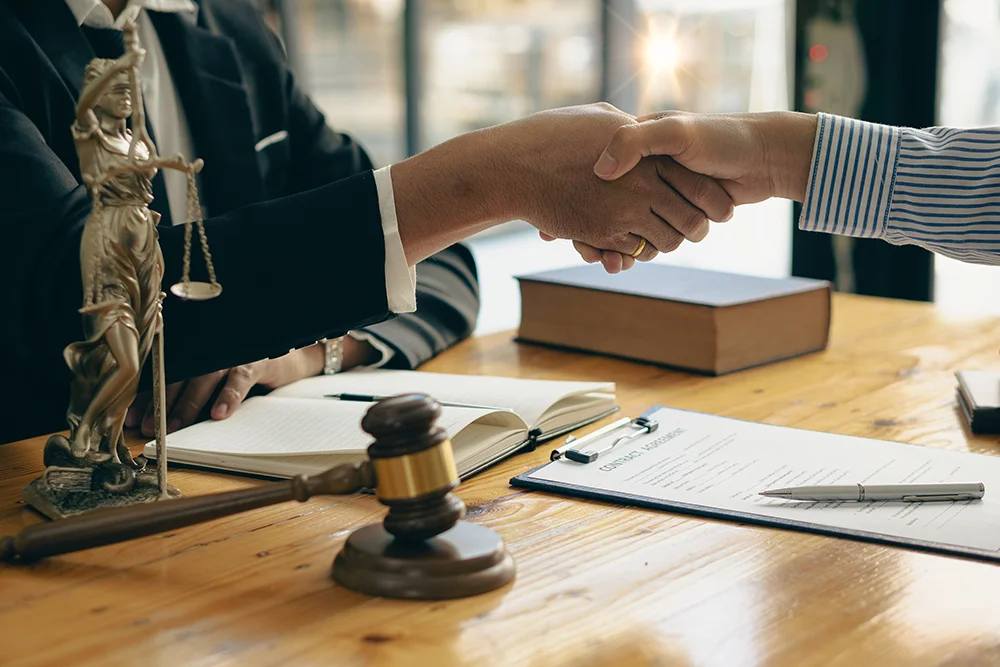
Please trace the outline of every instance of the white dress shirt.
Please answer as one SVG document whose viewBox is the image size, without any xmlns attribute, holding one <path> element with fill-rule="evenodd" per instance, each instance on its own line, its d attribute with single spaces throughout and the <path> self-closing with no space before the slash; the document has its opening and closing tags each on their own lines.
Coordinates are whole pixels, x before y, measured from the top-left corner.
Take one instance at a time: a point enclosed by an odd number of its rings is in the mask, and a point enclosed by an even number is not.
<svg viewBox="0 0 1000 667">
<path fill-rule="evenodd" d="M 191 0 L 130 0 L 117 19 L 101 0 L 66 0 L 78 24 L 96 28 L 120 28 L 129 20 L 135 21 L 140 42 L 146 53 L 140 71 L 142 80 L 143 99 L 156 140 L 158 153 L 163 156 L 180 153 L 190 160 L 195 154 L 186 118 L 178 99 L 176 88 L 155 29 L 144 9 L 180 14 L 192 22 L 196 21 L 198 8 Z M 407 264 L 398 229 L 390 167 L 385 167 L 374 172 L 383 230 L 385 254 L 385 278 L 388 307 L 394 314 L 416 311 L 415 270 Z M 187 183 L 185 174 L 174 170 L 163 170 L 169 208 L 173 224 L 186 222 Z M 352 337 L 368 342 L 383 355 L 375 366 L 384 365 L 394 354 L 393 350 L 376 337 L 364 332 L 351 332 Z M 269 144 L 268 140 L 288 139 L 286 134 L 267 138 L 257 144 L 257 151 Z"/>
<path fill-rule="evenodd" d="M 965 262 L 1000 265 L 1000 126 L 967 129 L 935 127 L 920 130 L 865 122 L 828 114 L 820 114 L 804 204 L 799 224 L 804 229 L 865 238 L 880 238 L 896 245 L 913 244 Z"/>
</svg>

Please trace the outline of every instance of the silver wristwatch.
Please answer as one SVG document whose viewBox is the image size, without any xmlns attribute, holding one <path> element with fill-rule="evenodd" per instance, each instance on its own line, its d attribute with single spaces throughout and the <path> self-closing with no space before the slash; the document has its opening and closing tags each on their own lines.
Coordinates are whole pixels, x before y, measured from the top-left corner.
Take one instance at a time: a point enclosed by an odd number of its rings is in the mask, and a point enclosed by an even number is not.
<svg viewBox="0 0 1000 667">
<path fill-rule="evenodd" d="M 325 375 L 332 375 L 339 372 L 342 368 L 344 351 L 343 338 L 338 338 L 322 340 L 324 348 L 324 367 L 323 371 Z"/>
</svg>

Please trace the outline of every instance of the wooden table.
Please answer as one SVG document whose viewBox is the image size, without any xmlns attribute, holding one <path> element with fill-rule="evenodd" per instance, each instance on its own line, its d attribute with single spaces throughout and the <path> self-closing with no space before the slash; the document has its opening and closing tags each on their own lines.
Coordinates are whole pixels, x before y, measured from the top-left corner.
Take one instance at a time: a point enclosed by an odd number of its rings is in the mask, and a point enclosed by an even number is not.
<svg viewBox="0 0 1000 667">
<path fill-rule="evenodd" d="M 419 603 L 370 598 L 339 588 L 328 577 L 330 562 L 350 530 L 381 518 L 383 510 L 372 498 L 359 496 L 284 505 L 126 544 L 62 557 L 31 567 L 0 567 L 0 664 L 105 665 L 309 664 L 736 665 L 1000 665 L 1000 566 L 818 536 L 575 500 L 512 489 L 506 480 L 546 460 L 549 446 L 492 468 L 459 489 L 473 519 L 501 532 L 519 564 L 515 583 L 495 593 L 459 601 Z M 955 407 L 953 372 L 959 368 L 1000 368 L 1000 320 L 949 318 L 930 305 L 837 295 L 831 348 L 820 354 L 719 378 L 702 378 L 642 365 L 515 344 L 507 333 L 467 341 L 427 366 L 427 370 L 543 378 L 615 380 L 624 414 L 635 414 L 655 402 L 752 420 L 997 455 L 998 439 L 969 436 Z M 21 488 L 39 472 L 42 438 L 0 447 L 0 535 L 40 520 L 19 501 Z M 260 484 L 254 479 L 175 469 L 170 480 L 189 495 Z"/>
</svg>

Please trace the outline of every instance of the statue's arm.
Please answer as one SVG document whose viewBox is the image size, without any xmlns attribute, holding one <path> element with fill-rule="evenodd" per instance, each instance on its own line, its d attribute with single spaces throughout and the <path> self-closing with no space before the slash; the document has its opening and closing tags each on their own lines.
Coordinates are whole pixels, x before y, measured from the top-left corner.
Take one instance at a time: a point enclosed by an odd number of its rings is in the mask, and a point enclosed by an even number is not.
<svg viewBox="0 0 1000 667">
<path fill-rule="evenodd" d="M 138 164 L 126 163 L 121 166 L 112 168 L 100 174 L 94 174 L 92 185 L 100 185 L 123 173 L 146 171 L 151 168 L 170 169 L 198 174 L 204 166 L 203 160 L 199 159 L 189 163 L 184 160 L 182 156 L 176 155 L 166 158 L 162 158 Z M 77 148 L 79 154 L 85 149 L 92 150 L 91 146 L 78 143 Z M 89 172 L 84 168 L 85 174 Z"/>
<path fill-rule="evenodd" d="M 84 86 L 77 103 L 76 114 L 77 125 L 82 128 L 88 128 L 93 127 L 96 121 L 93 111 L 99 100 L 104 95 L 115 76 L 133 67 L 138 67 L 146 53 L 142 50 L 128 52 L 116 61 L 95 80 Z"/>
<path fill-rule="evenodd" d="M 178 154 L 170 156 L 159 158 L 146 165 L 162 169 L 170 169 L 183 172 L 199 173 L 202 169 L 204 165 L 203 160 L 197 159 L 191 162 L 187 162 L 183 155 Z"/>
</svg>

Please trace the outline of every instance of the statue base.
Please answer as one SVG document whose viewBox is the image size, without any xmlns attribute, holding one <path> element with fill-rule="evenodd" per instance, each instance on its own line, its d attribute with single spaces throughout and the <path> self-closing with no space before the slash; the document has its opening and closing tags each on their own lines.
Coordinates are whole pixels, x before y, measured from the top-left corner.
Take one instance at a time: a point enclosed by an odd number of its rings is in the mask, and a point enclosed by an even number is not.
<svg viewBox="0 0 1000 667">
<path fill-rule="evenodd" d="M 53 435 L 46 444 L 44 456 L 46 467 L 42 475 L 31 482 L 22 492 L 22 497 L 27 504 L 50 519 L 59 519 L 99 509 L 125 506 L 181 496 L 176 488 L 168 486 L 165 494 L 161 492 L 157 470 L 147 470 L 144 456 L 133 460 L 123 445 L 118 451 L 120 463 L 105 452 L 92 453 L 81 459 L 75 459 L 69 453 L 69 442 L 63 435 Z"/>
<path fill-rule="evenodd" d="M 92 489 L 76 491 L 55 487 L 46 481 L 46 475 L 37 478 L 22 490 L 22 499 L 37 511 L 51 519 L 60 519 L 98 509 L 111 508 L 157 501 L 161 499 L 156 471 L 146 471 L 136 475 L 135 485 L 128 492 L 113 492 Z M 169 498 L 181 497 L 180 491 L 168 485 L 167 492 Z M 75 469 L 82 473 L 90 473 L 85 469 Z"/>
</svg>

